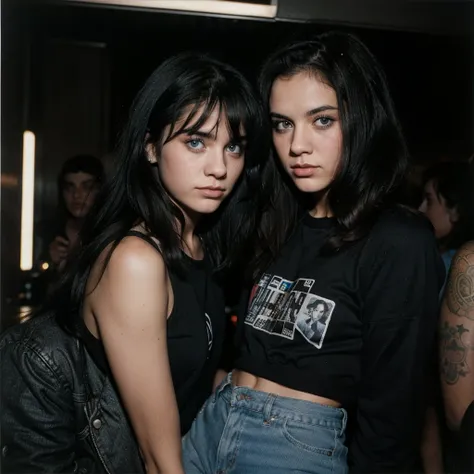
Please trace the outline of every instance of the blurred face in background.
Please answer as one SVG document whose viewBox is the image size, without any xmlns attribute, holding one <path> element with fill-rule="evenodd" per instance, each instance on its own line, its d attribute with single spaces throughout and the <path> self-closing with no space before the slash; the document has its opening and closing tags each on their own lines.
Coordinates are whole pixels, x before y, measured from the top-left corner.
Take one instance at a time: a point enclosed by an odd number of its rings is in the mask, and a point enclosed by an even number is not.
<svg viewBox="0 0 474 474">
<path fill-rule="evenodd" d="M 454 225 L 458 218 L 456 209 L 449 208 L 443 196 L 437 192 L 433 180 L 430 180 L 425 184 L 422 203 L 420 206 L 419 210 L 424 213 L 431 222 L 435 231 L 435 235 L 438 240 L 448 236 L 452 231 Z"/>
<path fill-rule="evenodd" d="M 76 219 L 81 219 L 86 217 L 93 205 L 97 196 L 99 189 L 99 184 L 96 177 L 90 174 L 83 172 L 79 172 L 75 173 L 68 173 L 64 175 L 62 190 L 63 197 L 67 211 Z"/>
</svg>

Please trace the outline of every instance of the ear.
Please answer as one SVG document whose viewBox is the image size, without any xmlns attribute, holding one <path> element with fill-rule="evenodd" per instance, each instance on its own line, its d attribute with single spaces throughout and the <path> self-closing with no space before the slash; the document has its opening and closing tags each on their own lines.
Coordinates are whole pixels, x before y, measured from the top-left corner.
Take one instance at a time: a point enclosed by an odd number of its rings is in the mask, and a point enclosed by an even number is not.
<svg viewBox="0 0 474 474">
<path fill-rule="evenodd" d="M 449 218 L 451 223 L 455 223 L 458 222 L 460 217 L 459 214 L 457 207 L 456 206 L 452 208 L 448 208 L 448 212 Z"/>
<path fill-rule="evenodd" d="M 155 146 L 150 142 L 148 140 L 145 146 L 145 150 L 148 162 L 151 164 L 156 164 L 157 162 L 157 155 Z"/>
</svg>

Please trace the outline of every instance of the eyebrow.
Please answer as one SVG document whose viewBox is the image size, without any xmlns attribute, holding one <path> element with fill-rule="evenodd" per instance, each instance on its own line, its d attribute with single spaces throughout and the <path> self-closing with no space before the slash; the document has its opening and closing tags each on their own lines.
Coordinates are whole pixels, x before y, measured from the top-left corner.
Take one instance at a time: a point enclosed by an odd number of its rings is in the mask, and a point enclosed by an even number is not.
<svg viewBox="0 0 474 474">
<path fill-rule="evenodd" d="M 212 130 L 207 132 L 205 131 L 199 131 L 193 132 L 193 131 L 189 129 L 187 130 L 183 130 L 182 134 L 183 133 L 189 136 L 199 136 L 199 137 L 211 139 L 215 141 L 217 137 L 215 132 L 214 134 Z M 232 138 L 229 142 L 247 143 L 247 137 L 243 135 L 239 136 L 241 137 L 236 138 Z"/>
<path fill-rule="evenodd" d="M 324 105 L 310 110 L 305 113 L 305 116 L 310 117 L 319 113 L 330 110 L 335 111 L 339 110 L 337 109 L 339 108 L 329 105 Z M 270 115 L 274 118 L 278 118 L 287 120 L 290 119 L 286 116 L 275 112 L 271 112 Z"/>
<path fill-rule="evenodd" d="M 83 181 L 81 181 L 77 184 L 87 184 L 93 183 L 98 180 L 95 178 L 89 178 Z M 65 179 L 64 182 L 64 184 L 75 185 L 76 183 L 73 181 L 72 181 Z"/>
</svg>

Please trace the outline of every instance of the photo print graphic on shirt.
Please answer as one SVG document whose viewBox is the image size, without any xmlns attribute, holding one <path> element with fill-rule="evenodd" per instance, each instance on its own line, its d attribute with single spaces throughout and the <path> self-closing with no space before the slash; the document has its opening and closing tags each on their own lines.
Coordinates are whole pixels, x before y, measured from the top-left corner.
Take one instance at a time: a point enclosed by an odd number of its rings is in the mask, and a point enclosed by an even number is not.
<svg viewBox="0 0 474 474">
<path fill-rule="evenodd" d="M 315 281 L 311 279 L 299 279 L 293 282 L 276 275 L 264 274 L 257 285 L 252 290 L 248 312 L 245 319 L 245 323 L 250 325 L 256 329 L 274 335 L 293 340 L 296 330 L 311 344 L 317 348 L 321 347 L 335 307 L 335 302 L 314 294 L 310 293 Z"/>
<path fill-rule="evenodd" d="M 318 296 L 319 295 L 308 294 L 304 303 L 297 316 L 296 328 L 306 340 L 317 348 L 321 348 L 324 338 L 328 328 L 335 305 L 334 301 Z"/>
</svg>

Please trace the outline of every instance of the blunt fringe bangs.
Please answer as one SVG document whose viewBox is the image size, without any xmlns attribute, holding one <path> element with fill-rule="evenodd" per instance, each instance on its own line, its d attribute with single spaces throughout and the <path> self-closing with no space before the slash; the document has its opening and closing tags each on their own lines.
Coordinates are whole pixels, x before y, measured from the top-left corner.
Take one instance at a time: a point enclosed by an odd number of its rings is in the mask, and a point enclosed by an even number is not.
<svg viewBox="0 0 474 474">
<path fill-rule="evenodd" d="M 142 222 L 150 235 L 158 238 L 167 269 L 184 276 L 186 265 L 182 250 L 183 243 L 175 221 L 184 222 L 184 216 L 165 190 L 157 168 L 147 161 L 146 146 L 151 143 L 157 151 L 166 142 L 183 133 L 197 132 L 217 106 L 223 113 L 225 124 L 233 140 L 240 141 L 245 137 L 245 163 L 242 175 L 231 194 L 215 213 L 204 217 L 196 230 L 202 240 L 204 248 L 216 271 L 225 271 L 240 261 L 256 225 L 256 208 L 249 200 L 258 184 L 256 177 L 263 161 L 268 155 L 269 140 L 262 139 L 262 130 L 266 130 L 263 108 L 248 81 L 234 68 L 202 54 L 184 53 L 166 60 L 151 75 L 138 94 L 130 110 L 129 119 L 120 138 L 115 155 L 116 164 L 113 176 L 107 182 L 98 198 L 98 204 L 87 218 L 81 234 L 81 247 L 78 254 L 71 261 L 58 287 L 44 309 L 56 311 L 58 320 L 64 329 L 78 334 L 75 326 L 85 294 L 87 280 L 94 263 L 105 249 L 110 246 L 103 269 L 107 264 L 113 251 L 132 227 Z"/>
</svg>

